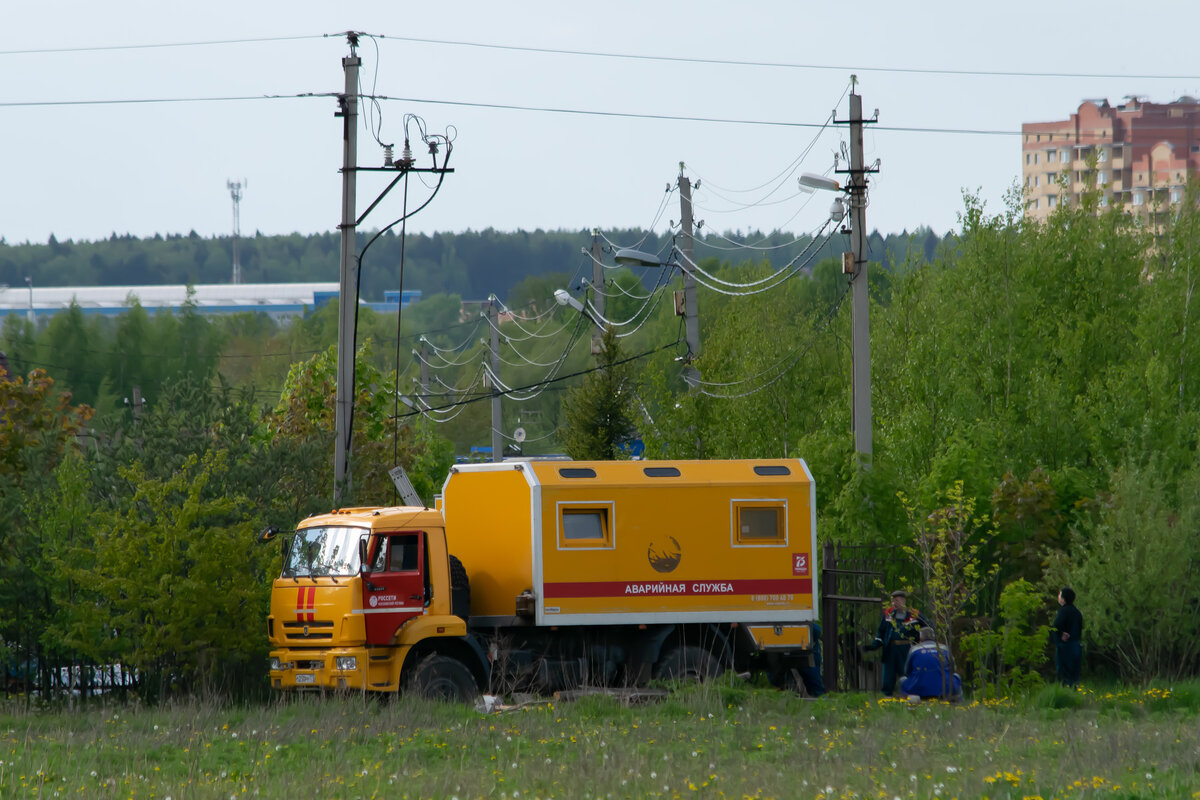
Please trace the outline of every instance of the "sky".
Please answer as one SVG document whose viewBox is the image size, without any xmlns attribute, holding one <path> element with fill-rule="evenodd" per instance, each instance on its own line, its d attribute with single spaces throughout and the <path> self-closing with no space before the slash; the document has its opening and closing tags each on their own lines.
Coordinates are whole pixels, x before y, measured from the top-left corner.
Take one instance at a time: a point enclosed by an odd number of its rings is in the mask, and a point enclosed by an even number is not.
<svg viewBox="0 0 1200 800">
<path fill-rule="evenodd" d="M 870 178 L 867 226 L 887 234 L 927 227 L 940 234 L 956 228 L 965 190 L 977 194 L 997 214 L 1020 173 L 1020 125 L 1067 118 L 1085 98 L 1139 96 L 1158 103 L 1200 93 L 1200 68 L 1185 40 L 1200 19 L 1194 0 L 1144 0 L 1135 8 L 1106 0 L 1079 5 L 1010 0 L 1003 3 L 847 3 L 614 0 L 595 4 L 552 2 L 229 2 L 179 3 L 77 0 L 5 3 L 0 38 L 0 235 L 6 243 L 98 240 L 115 234 L 226 236 L 233 226 L 229 180 L 243 182 L 239 221 L 243 236 L 336 231 L 341 211 L 342 129 L 333 95 L 344 90 L 345 30 L 360 31 L 361 92 L 387 98 L 363 108 L 357 164 L 381 166 L 383 141 L 402 146 L 408 114 L 421 118 L 426 132 L 452 137 L 451 173 L 432 202 L 409 220 L 409 232 L 580 230 L 640 227 L 662 232 L 679 219 L 678 193 L 667 193 L 681 170 L 695 183 L 695 215 L 706 231 L 816 231 L 826 218 L 830 197 L 798 191 L 800 172 L 830 173 L 847 132 L 829 120 L 847 118 L 851 74 L 868 118 L 865 153 L 881 170 Z M 384 227 L 403 213 L 403 194 L 394 191 L 362 222 L 365 229 Z M 360 172 L 356 207 L 361 214 L 385 186 L 386 175 Z M 420 166 L 428 163 L 415 120 L 406 125 Z M 429 198 L 430 188 L 411 180 L 409 209 Z"/>
</svg>

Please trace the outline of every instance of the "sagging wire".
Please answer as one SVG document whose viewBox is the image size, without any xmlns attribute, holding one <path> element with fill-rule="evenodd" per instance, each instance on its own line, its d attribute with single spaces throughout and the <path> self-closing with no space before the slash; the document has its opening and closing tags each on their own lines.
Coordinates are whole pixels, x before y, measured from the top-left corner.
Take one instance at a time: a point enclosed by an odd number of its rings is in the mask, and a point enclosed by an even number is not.
<svg viewBox="0 0 1200 800">
<path fill-rule="evenodd" d="M 769 186 L 775 185 L 764 197 L 769 197 L 779 190 L 792 176 L 812 150 L 835 118 L 835 111 L 831 111 L 814 134 L 811 140 L 801 151 L 799 155 L 782 170 L 773 177 L 758 186 L 746 189 L 735 189 L 715 184 L 703 176 L 696 174 L 703 182 L 705 186 L 712 187 L 726 192 L 741 193 L 757 192 Z M 849 81 L 832 107 L 836 110 L 851 88 Z M 716 196 L 731 203 L 738 202 L 722 196 L 719 192 L 713 192 Z M 743 208 L 751 208 L 762 203 L 759 201 L 751 204 L 743 204 Z"/>
<path fill-rule="evenodd" d="M 541 362 L 535 361 L 521 353 L 512 341 L 506 337 L 503 340 L 512 350 L 525 364 L 504 361 L 503 357 L 498 356 L 502 362 L 514 367 L 522 367 L 526 365 L 541 367 L 552 367 L 558 361 L 546 362 Z"/>
<path fill-rule="evenodd" d="M 684 379 L 691 386 L 704 395 L 718 399 L 736 399 L 749 396 L 764 390 L 782 379 L 815 345 L 818 337 L 831 323 L 836 316 L 845 298 L 849 293 L 852 283 L 847 281 L 845 289 L 818 321 L 814 329 L 812 338 L 801 348 L 797 348 L 754 375 L 731 382 L 706 381 L 684 373 Z M 756 381 L 771 373 L 775 373 L 766 383 L 744 391 L 729 394 L 710 391 L 710 387 L 715 388 L 732 388 Z"/>
<path fill-rule="evenodd" d="M 825 234 L 823 239 L 813 238 L 808 245 L 787 264 L 767 277 L 755 281 L 743 282 L 727 281 L 709 273 L 681 252 L 676 252 L 681 261 L 681 266 L 691 272 L 697 283 L 712 291 L 728 296 L 749 296 L 772 290 L 803 270 L 836 232 L 836 228 L 826 234 L 825 230 L 835 223 L 829 219 L 823 226 L 819 234 Z"/>
<path fill-rule="evenodd" d="M 652 315 L 652 311 L 658 305 L 668 284 L 666 279 L 673 273 L 673 269 L 661 269 L 655 285 L 641 306 L 627 319 L 623 321 L 612 320 L 602 314 L 588 298 L 585 302 L 589 315 L 597 322 L 603 325 L 617 329 L 633 324 L 646 311 L 645 315 L 633 330 L 615 333 L 618 338 L 625 338 L 637 332 Z"/>
<path fill-rule="evenodd" d="M 432 344 L 427 341 L 424 343 L 428 345 L 433 349 L 430 354 L 440 359 L 443 363 L 439 364 L 435 364 L 417 350 L 412 351 L 415 357 L 424 364 L 433 369 L 442 369 L 448 367 L 457 367 L 464 366 L 474 361 L 476 354 L 472 351 L 468 351 L 462 361 L 456 361 L 446 357 L 442 352 L 459 352 L 457 351 L 443 351 L 438 348 L 433 348 Z"/>
<path fill-rule="evenodd" d="M 472 322 L 465 322 L 458 325 L 441 329 L 442 331 L 449 330 L 456 327 L 462 327 L 466 325 L 473 325 L 472 329 L 462 341 L 458 344 L 448 348 L 439 347 L 426 337 L 428 333 L 436 333 L 440 331 L 430 331 L 417 336 L 419 342 L 423 342 L 429 347 L 439 353 L 452 352 L 452 353 L 461 352 L 477 335 L 480 325 L 480 321 L 478 318 Z"/>
<path fill-rule="evenodd" d="M 523 391 L 543 386 L 548 388 L 548 384 L 567 380 L 596 372 L 606 368 L 602 366 L 597 366 L 564 375 L 560 375 L 550 380 L 514 388 L 513 391 Z M 611 366 L 618 366 L 653 355 L 664 350 L 676 347 L 681 344 L 682 338 L 650 350 L 615 361 Z M 437 411 L 491 399 L 492 393 L 485 393 L 475 397 L 439 407 L 430 407 L 429 411 Z M 419 414 L 424 414 L 426 410 L 415 410 L 401 415 L 401 417 L 413 416 Z"/>
<path fill-rule="evenodd" d="M 555 365 L 537 385 L 536 390 L 519 397 L 516 392 L 525 390 L 515 389 L 505 384 L 486 362 L 481 365 L 495 387 L 499 388 L 504 396 L 518 402 L 525 402 L 533 399 L 540 395 L 550 383 L 552 383 L 565 362 L 567 357 L 579 339 L 585 320 L 584 315 L 580 314 L 575 328 Z"/>
<path fill-rule="evenodd" d="M 515 326 L 527 335 L 520 337 L 507 337 L 516 341 L 525 341 L 532 338 L 537 339 L 553 338 L 570 324 L 566 323 L 550 333 L 529 331 L 524 328 L 516 321 L 512 311 L 499 299 L 492 296 L 492 300 L 496 303 L 499 309 L 508 312 Z M 494 329 L 502 336 L 507 335 L 499 327 L 499 323 L 491 319 L 490 315 L 483 314 L 489 326 Z M 553 305 L 550 309 L 550 314 L 558 310 Z"/>
<path fill-rule="evenodd" d="M 655 215 L 649 227 L 646 228 L 642 238 L 632 245 L 621 245 L 608 238 L 601 230 L 599 233 L 600 237 L 606 244 L 615 249 L 641 249 L 647 239 L 651 234 L 665 212 L 669 199 L 676 190 L 678 186 L 668 183 Z"/>
<path fill-rule="evenodd" d="M 375 49 L 375 58 L 372 82 L 371 93 L 363 95 L 361 73 L 359 79 L 359 96 L 369 101 L 366 107 L 368 113 L 364 117 L 364 125 L 371 136 L 385 151 L 389 151 L 395 145 L 382 142 L 380 136 L 382 129 L 382 107 L 376 95 L 379 67 L 381 60 L 377 37 L 371 34 L 362 33 L 358 36 L 365 36 L 370 40 Z"/>
<path fill-rule="evenodd" d="M 354 294 L 354 317 L 351 329 L 350 349 L 351 353 L 357 353 L 357 333 L 361 292 L 362 262 L 369 248 L 385 233 L 398 224 L 402 223 L 428 206 L 438 194 L 444 181 L 449 160 L 453 147 L 453 138 L 450 134 L 450 127 L 445 135 L 425 135 L 423 119 L 419 126 L 423 140 L 427 144 L 435 170 L 439 170 L 438 182 L 425 202 L 410 212 L 405 208 L 401 217 L 393 221 L 375 233 L 355 256 L 356 268 Z M 348 454 L 351 449 L 356 407 L 355 402 L 350 402 L 346 430 L 345 450 Z M 349 373 L 350 394 L 353 398 L 356 384 L 356 358 L 351 358 Z M 445 147 L 442 165 L 438 168 L 437 159 L 440 141 Z M 414 115 L 406 115 L 406 126 L 409 117 Z M 406 151 L 408 141 L 406 128 Z M 405 184 L 407 192 L 407 174 Z"/>
</svg>

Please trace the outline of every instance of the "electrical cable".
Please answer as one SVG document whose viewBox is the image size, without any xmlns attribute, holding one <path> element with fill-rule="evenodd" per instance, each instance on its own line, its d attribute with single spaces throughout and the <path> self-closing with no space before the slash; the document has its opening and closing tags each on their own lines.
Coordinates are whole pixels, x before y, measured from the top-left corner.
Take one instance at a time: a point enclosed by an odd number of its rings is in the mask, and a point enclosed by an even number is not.
<svg viewBox="0 0 1200 800">
<path fill-rule="evenodd" d="M 349 367 L 350 400 L 344 445 L 346 453 L 350 452 L 356 405 L 353 401 L 356 386 L 357 336 L 361 290 L 362 262 L 369 248 L 386 232 L 399 223 L 404 223 L 409 217 L 418 213 L 430 204 L 439 192 L 445 177 L 449 159 L 453 149 L 452 145 L 448 139 L 442 166 L 439 171 L 439 181 L 429 197 L 417 208 L 411 212 L 405 210 L 401 217 L 395 220 L 377 232 L 363 247 L 355 257 L 356 267 L 356 274 L 354 292 L 354 313 L 350 333 L 350 350 L 352 354 Z M 430 151 L 433 156 L 434 169 L 438 169 L 436 158 L 436 147 L 430 144 Z"/>
<path fill-rule="evenodd" d="M 398 285 L 397 310 L 397 340 L 395 350 L 394 375 L 394 415 L 398 415 L 399 396 L 400 352 L 400 337 L 402 330 L 403 293 L 406 249 L 406 222 L 401 224 L 401 246 Z M 398 421 L 393 420 L 393 468 L 399 465 L 398 458 L 398 435 L 399 428 Z M 405 174 L 402 207 L 402 218 L 407 219 L 408 189 L 408 173 Z M 394 500 L 398 499 L 400 489 L 394 485 Z"/>
<path fill-rule="evenodd" d="M 727 296 L 748 296 L 761 293 L 775 288 L 806 267 L 811 260 L 811 256 L 797 266 L 797 262 L 811 252 L 815 255 L 832 237 L 836 230 L 825 235 L 817 246 L 818 239 L 814 237 L 810 243 L 786 265 L 764 278 L 746 283 L 726 281 L 709 273 L 680 251 L 676 252 L 698 283 L 708 289 Z M 818 235 L 832 224 L 833 220 L 827 220 Z M 729 291 L 726 289 L 752 289 L 752 291 Z"/>
<path fill-rule="evenodd" d="M 522 391 L 551 383 L 586 375 L 606 368 L 598 366 L 565 375 L 561 375 L 543 383 L 536 383 L 514 388 L 514 391 Z M 678 345 L 681 340 L 676 341 L 633 356 L 618 360 L 609 366 L 617 366 L 647 357 L 659 352 Z M 430 411 L 442 410 L 472 403 L 491 398 L 492 394 L 489 393 L 438 408 L 430 407 Z M 421 411 L 413 411 L 400 416 L 410 416 L 425 412 Z"/>
<path fill-rule="evenodd" d="M 858 65 L 805 64 L 797 63 L 663 56 L 518 46 L 412 37 L 380 35 L 381 39 L 427 44 L 493 49 L 522 52 L 634 60 L 730 66 L 862 72 L 988 77 L 1068 78 L 1174 80 L 1192 81 L 1200 80 L 1200 76 L 1174 75 L 1146 75 L 1052 72 L 995 71 L 892 67 L 874 67 Z"/>
<path fill-rule="evenodd" d="M 864 73 L 868 72 L 979 77 L 1060 78 L 1065 79 L 1117 79 L 1195 81 L 1200 79 L 1195 75 L 1088 73 L 1041 71 L 948 69 L 778 62 L 726 59 L 713 59 L 534 47 L 465 41 L 446 40 L 357 32 L 359 36 L 379 40 L 533 53 L 661 62 L 799 70 L 819 70 Z M 347 32 L 321 34 L 121 45 L 0 50 L 0 56 L 178 48 L 238 44 L 294 41 L 343 37 Z"/>
<path fill-rule="evenodd" d="M 718 399 L 735 399 L 749 396 L 765 389 L 782 379 L 816 343 L 816 335 L 822 333 L 829 325 L 835 317 L 852 286 L 851 282 L 847 281 L 846 288 L 819 320 L 812 339 L 803 348 L 797 348 L 754 375 L 731 382 L 706 381 L 684 375 L 686 382 L 702 394 Z M 777 373 L 766 383 L 746 391 L 730 394 L 723 394 L 709 391 L 707 387 L 722 388 L 730 388 L 758 380 L 764 376 L 777 371 Z"/>
</svg>

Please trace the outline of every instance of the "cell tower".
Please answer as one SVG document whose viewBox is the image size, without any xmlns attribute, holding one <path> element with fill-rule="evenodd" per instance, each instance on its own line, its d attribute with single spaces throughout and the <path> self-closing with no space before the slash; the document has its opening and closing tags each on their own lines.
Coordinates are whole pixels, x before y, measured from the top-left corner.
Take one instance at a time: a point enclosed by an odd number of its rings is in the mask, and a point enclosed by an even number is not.
<svg viewBox="0 0 1200 800">
<path fill-rule="evenodd" d="M 227 180 L 227 187 L 230 192 L 232 200 L 233 227 L 232 242 L 232 284 L 241 284 L 241 269 L 239 255 L 240 217 L 240 203 L 243 187 L 249 182 L 244 179 L 238 182 Z"/>
</svg>

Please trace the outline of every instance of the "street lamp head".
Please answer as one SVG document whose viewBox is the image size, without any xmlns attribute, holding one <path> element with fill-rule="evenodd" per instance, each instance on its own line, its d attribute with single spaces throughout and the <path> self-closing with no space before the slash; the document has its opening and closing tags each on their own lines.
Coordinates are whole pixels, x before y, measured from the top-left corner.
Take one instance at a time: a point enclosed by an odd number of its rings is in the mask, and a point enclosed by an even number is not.
<svg viewBox="0 0 1200 800">
<path fill-rule="evenodd" d="M 667 266 L 667 264 L 654 255 L 633 249 L 621 249 L 616 252 L 614 259 L 618 264 L 630 266 L 655 267 Z"/>
<path fill-rule="evenodd" d="M 799 179 L 799 185 L 806 188 L 833 191 L 840 191 L 842 187 L 837 181 L 814 173 L 804 172 Z"/>
<path fill-rule="evenodd" d="M 560 305 L 565 306 L 569 306 L 582 313 L 584 308 L 580 301 L 575 298 L 564 289 L 559 289 L 554 292 L 555 301 Z"/>
</svg>

